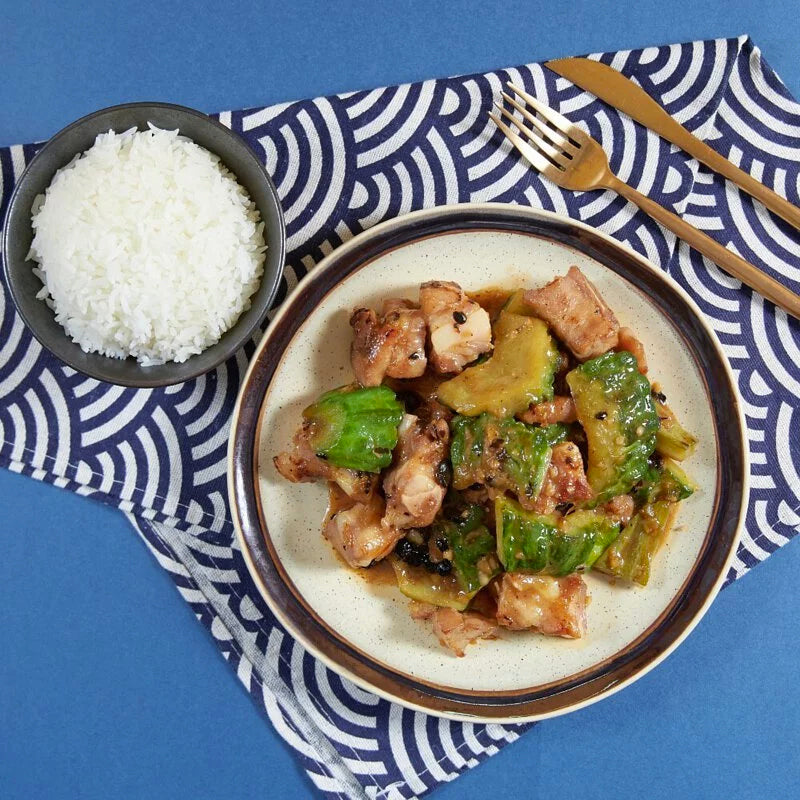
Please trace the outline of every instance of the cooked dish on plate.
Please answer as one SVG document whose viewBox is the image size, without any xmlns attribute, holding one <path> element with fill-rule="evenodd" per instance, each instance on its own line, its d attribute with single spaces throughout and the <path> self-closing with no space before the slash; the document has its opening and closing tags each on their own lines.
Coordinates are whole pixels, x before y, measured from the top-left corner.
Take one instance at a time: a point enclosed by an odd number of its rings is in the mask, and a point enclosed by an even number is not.
<svg viewBox="0 0 800 800">
<path fill-rule="evenodd" d="M 645 351 L 632 330 L 621 327 L 613 311 L 577 266 L 543 287 L 508 290 L 491 289 L 469 294 L 453 282 L 431 281 L 420 285 L 418 299 L 387 298 L 380 309 L 358 308 L 351 314 L 353 383 L 328 391 L 307 407 L 290 447 L 273 458 L 278 471 L 289 481 L 328 481 L 330 501 L 322 532 L 350 568 L 370 571 L 389 563 L 399 590 L 412 600 L 411 616 L 429 622 L 441 643 L 459 655 L 475 640 L 493 638 L 501 628 L 571 638 L 586 636 L 588 594 L 582 573 L 592 569 L 619 585 L 647 585 L 656 554 L 668 536 L 679 504 L 694 492 L 694 484 L 678 463 L 691 455 L 697 440 L 676 420 L 659 385 L 650 381 Z"/>
</svg>

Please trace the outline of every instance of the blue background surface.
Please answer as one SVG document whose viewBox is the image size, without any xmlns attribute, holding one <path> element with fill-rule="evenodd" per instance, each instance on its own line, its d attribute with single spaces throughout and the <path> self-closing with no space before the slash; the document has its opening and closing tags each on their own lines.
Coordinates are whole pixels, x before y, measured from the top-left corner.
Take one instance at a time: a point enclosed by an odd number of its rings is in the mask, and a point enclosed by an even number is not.
<svg viewBox="0 0 800 800">
<path fill-rule="evenodd" d="M 0 796 L 5 798 L 286 797 L 311 795 L 312 787 L 287 748 L 252 702 L 168 578 L 119 512 L 21 476 L 0 471 L 0 517 L 2 637 L 0 645 Z M 558 56 L 749 33 L 796 97 L 800 95 L 800 49 L 796 2 L 726 2 L 713 9 L 699 2 L 640 2 L 626 9 L 620 2 L 386 3 L 295 2 L 277 5 L 248 2 L 158 3 L 109 4 L 92 0 L 11 5 L 0 5 L 0 145 L 44 139 L 71 120 L 98 107 L 130 100 L 166 100 L 215 111 L 457 73 L 479 71 Z M 797 678 L 799 544 L 792 543 L 724 592 L 686 643 L 657 669 L 623 692 L 580 712 L 542 724 L 476 770 L 435 792 L 438 800 L 499 794 L 508 798 L 780 798 L 800 796 L 800 693 Z"/>
</svg>

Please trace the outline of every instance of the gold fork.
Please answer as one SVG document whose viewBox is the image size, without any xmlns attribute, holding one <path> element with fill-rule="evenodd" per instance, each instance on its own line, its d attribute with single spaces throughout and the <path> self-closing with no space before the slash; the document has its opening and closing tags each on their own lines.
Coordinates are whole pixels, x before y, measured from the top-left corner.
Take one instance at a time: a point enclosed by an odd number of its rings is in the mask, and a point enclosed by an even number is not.
<svg viewBox="0 0 800 800">
<path fill-rule="evenodd" d="M 738 279 L 795 317 L 800 318 L 800 296 L 724 246 L 618 178 L 610 169 L 607 156 L 598 142 L 560 114 L 509 82 L 507 86 L 540 115 L 540 119 L 508 93 L 502 92 L 502 97 L 526 119 L 531 127 L 525 126 L 521 120 L 498 102 L 495 106 L 527 139 L 523 139 L 491 111 L 488 115 L 533 167 L 562 188 L 581 191 L 612 189 L 635 204 L 661 224 Z"/>
</svg>

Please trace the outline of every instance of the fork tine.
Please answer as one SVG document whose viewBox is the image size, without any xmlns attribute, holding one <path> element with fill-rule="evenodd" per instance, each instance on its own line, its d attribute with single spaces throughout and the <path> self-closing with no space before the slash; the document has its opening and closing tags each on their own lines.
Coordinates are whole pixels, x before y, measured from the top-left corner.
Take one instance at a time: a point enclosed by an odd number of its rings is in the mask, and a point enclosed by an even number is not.
<svg viewBox="0 0 800 800">
<path fill-rule="evenodd" d="M 489 116 L 498 127 L 517 149 L 530 163 L 534 168 L 541 172 L 554 169 L 553 164 L 549 161 L 503 122 L 498 116 L 489 111 Z"/>
<path fill-rule="evenodd" d="M 547 106 L 543 104 L 531 95 L 518 87 L 509 81 L 507 85 L 512 91 L 522 98 L 536 110 L 539 114 L 550 122 L 554 126 L 563 133 L 569 136 L 571 131 L 574 127 L 567 119 Z"/>
<path fill-rule="evenodd" d="M 563 134 L 549 126 L 545 124 L 514 98 L 506 92 L 501 92 L 503 98 L 511 105 L 515 108 L 548 139 L 556 145 L 564 149 L 569 156 L 573 155 L 579 148 Z"/>
<path fill-rule="evenodd" d="M 505 108 L 496 103 L 495 106 L 508 121 L 512 123 L 519 131 L 525 135 L 538 150 L 559 166 L 563 165 L 566 158 L 565 154 L 555 148 L 551 145 L 535 131 L 528 128 Z"/>
</svg>

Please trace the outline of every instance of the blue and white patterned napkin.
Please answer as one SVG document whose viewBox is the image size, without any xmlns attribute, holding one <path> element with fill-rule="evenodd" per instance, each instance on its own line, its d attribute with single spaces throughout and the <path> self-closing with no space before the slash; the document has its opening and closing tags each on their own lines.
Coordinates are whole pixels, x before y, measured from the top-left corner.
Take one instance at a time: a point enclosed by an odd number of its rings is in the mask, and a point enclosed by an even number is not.
<svg viewBox="0 0 800 800">
<path fill-rule="evenodd" d="M 729 578 L 733 580 L 800 532 L 800 325 L 727 276 L 613 193 L 569 193 L 542 179 L 519 160 L 487 120 L 486 113 L 508 77 L 583 126 L 602 142 L 618 175 L 800 292 L 800 234 L 703 166 L 565 80 L 536 64 L 507 70 L 220 114 L 220 119 L 246 138 L 274 176 L 286 214 L 289 256 L 277 303 L 316 262 L 340 243 L 376 223 L 414 209 L 447 203 L 490 200 L 531 205 L 570 215 L 620 238 L 670 273 L 695 298 L 717 332 L 734 369 L 745 403 L 752 469 L 747 529 Z M 527 727 L 452 723 L 403 709 L 345 682 L 306 653 L 276 622 L 250 580 L 234 538 L 226 497 L 225 462 L 231 411 L 253 344 L 215 372 L 180 386 L 132 391 L 82 377 L 43 351 L 15 313 L 4 283 L 0 295 L 0 462 L 8 468 L 120 507 L 137 529 L 279 733 L 296 752 L 317 788 L 331 797 L 408 798 L 421 795 L 480 762 L 520 735 Z M 797 205 L 800 201 L 800 108 L 747 36 L 595 56 L 630 76 L 700 138 Z M 14 184 L 37 145 L 0 149 L 3 214 Z"/>
</svg>

